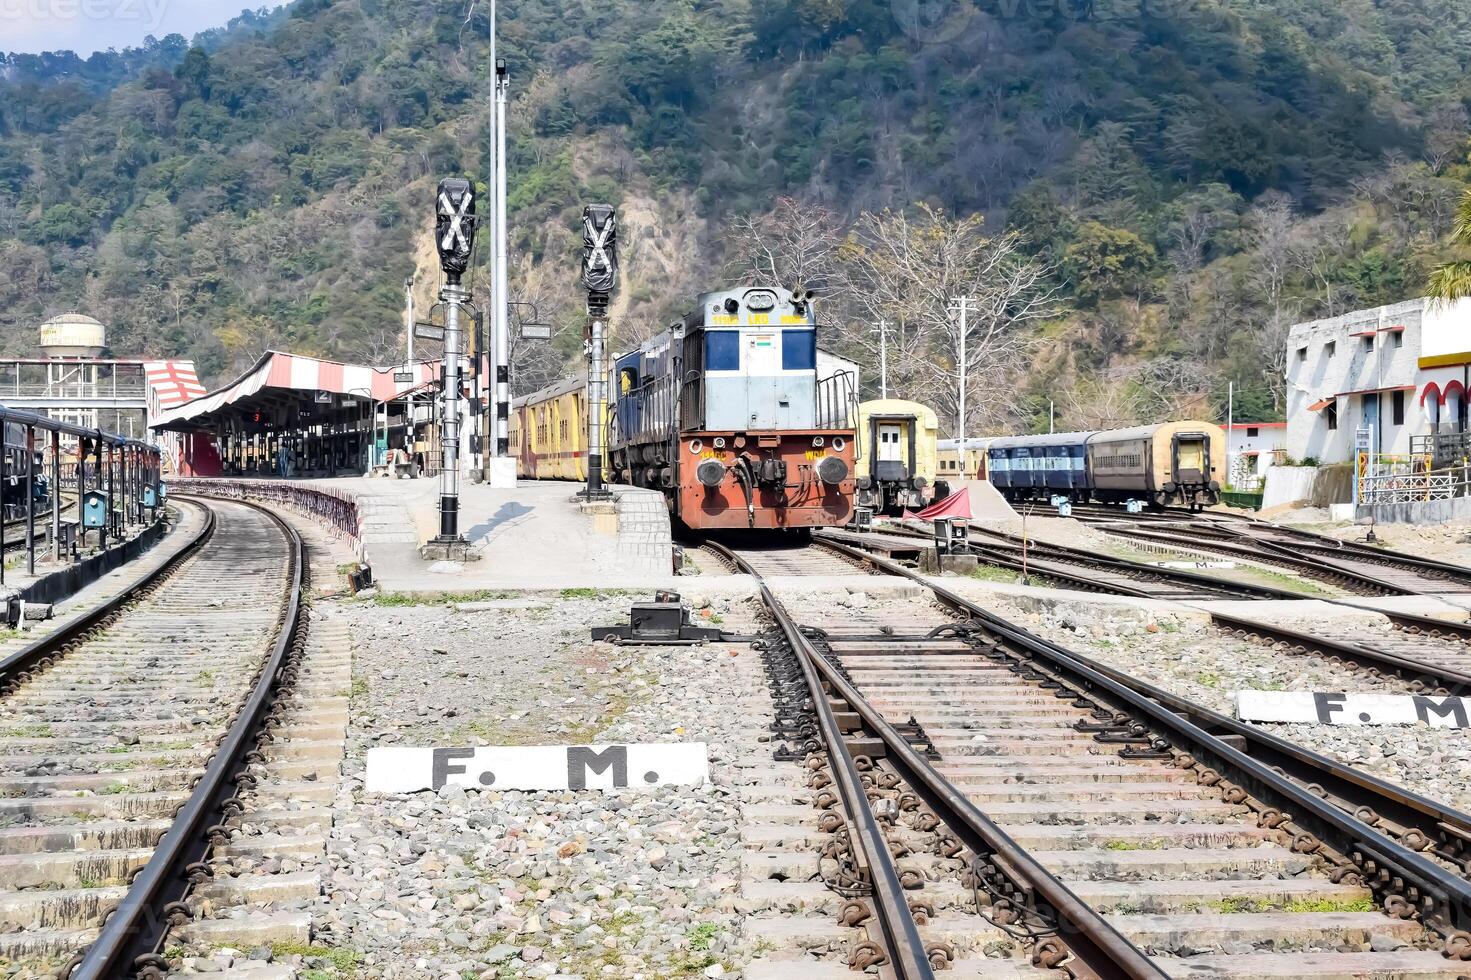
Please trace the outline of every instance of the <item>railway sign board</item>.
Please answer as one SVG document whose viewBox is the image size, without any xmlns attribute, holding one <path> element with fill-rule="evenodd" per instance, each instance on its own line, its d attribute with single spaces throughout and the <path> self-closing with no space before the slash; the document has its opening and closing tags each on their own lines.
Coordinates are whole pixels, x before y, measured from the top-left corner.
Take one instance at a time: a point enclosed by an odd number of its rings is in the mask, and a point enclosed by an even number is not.
<svg viewBox="0 0 1471 980">
<path fill-rule="evenodd" d="M 414 373 L 410 371 L 397 371 L 393 373 L 393 381 L 396 383 L 412 383 L 415 379 Z"/>
<path fill-rule="evenodd" d="M 675 785 L 701 785 L 709 781 L 708 753 L 705 743 L 648 743 L 619 745 L 457 747 L 378 747 L 368 751 L 365 787 L 371 793 L 402 793 L 436 791 L 447 785 L 481 789 L 537 791 L 594 790 L 613 791 Z"/>
<path fill-rule="evenodd" d="M 1265 722 L 1323 724 L 1347 726 L 1372 725 L 1423 725 L 1436 728 L 1471 728 L 1471 698 L 1451 696 L 1364 694 L 1324 692 L 1242 690 L 1237 693 L 1236 715 L 1240 720 Z"/>
<path fill-rule="evenodd" d="M 520 328 L 520 335 L 522 339 L 546 340 L 551 338 L 552 332 L 550 325 L 542 323 L 523 323 Z"/>
<path fill-rule="evenodd" d="M 421 321 L 414 324 L 414 337 L 443 343 L 445 336 L 445 327 L 440 325 Z"/>
</svg>

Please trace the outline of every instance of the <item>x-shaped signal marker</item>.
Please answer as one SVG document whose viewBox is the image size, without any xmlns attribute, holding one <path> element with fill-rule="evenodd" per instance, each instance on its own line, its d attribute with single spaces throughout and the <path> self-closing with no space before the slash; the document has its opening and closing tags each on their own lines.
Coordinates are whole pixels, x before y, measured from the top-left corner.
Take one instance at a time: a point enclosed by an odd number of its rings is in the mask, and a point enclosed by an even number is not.
<svg viewBox="0 0 1471 980">
<path fill-rule="evenodd" d="M 468 218 L 474 220 L 467 213 L 473 198 L 473 192 L 467 192 L 460 200 L 457 210 L 445 193 L 439 195 L 439 208 L 442 215 L 450 218 L 450 223 L 440 244 L 441 251 L 469 251 L 469 244 L 461 223 Z"/>
<path fill-rule="evenodd" d="M 596 232 L 596 236 L 592 244 L 592 249 L 588 264 L 590 269 L 604 269 L 609 267 L 609 260 L 606 252 L 607 242 L 614 226 L 612 221 L 607 221 L 601 230 Z"/>
</svg>

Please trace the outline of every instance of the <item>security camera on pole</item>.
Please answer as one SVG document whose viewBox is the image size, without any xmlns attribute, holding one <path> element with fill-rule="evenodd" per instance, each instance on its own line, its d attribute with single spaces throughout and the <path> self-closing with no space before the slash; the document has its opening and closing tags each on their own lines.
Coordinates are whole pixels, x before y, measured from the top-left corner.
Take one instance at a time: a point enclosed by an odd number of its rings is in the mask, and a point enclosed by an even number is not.
<svg viewBox="0 0 1471 980">
<path fill-rule="evenodd" d="M 589 501 L 610 498 L 610 493 L 603 487 L 602 476 L 603 449 L 602 440 L 606 411 L 605 343 L 609 300 L 617 285 L 618 269 L 616 213 L 612 205 L 596 204 L 584 207 L 581 283 L 587 291 L 587 311 L 589 319 L 587 338 L 588 366 L 588 484 L 583 496 Z"/>
<path fill-rule="evenodd" d="M 442 398 L 440 497 L 440 533 L 422 548 L 425 558 L 465 560 L 472 557 L 466 539 L 458 532 L 458 514 L 460 399 L 460 369 L 462 338 L 459 324 L 460 306 L 468 300 L 468 293 L 459 285 L 472 255 L 475 233 L 475 192 L 468 180 L 458 178 L 440 180 L 436 196 L 435 242 L 446 283 L 441 295 L 446 311 L 441 382 Z"/>
</svg>

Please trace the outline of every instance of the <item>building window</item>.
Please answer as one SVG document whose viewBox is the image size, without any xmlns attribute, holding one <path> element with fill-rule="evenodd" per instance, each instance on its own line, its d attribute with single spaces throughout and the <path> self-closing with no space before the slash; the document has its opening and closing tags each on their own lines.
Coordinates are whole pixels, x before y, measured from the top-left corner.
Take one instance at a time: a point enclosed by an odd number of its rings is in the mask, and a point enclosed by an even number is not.
<svg viewBox="0 0 1471 980">
<path fill-rule="evenodd" d="M 1324 357 L 1330 359 L 1336 355 L 1336 341 L 1328 341 L 1324 347 Z"/>
<path fill-rule="evenodd" d="M 1399 349 L 1403 347 L 1404 343 L 1403 331 L 1397 331 L 1390 334 L 1392 342 L 1392 348 Z"/>
<path fill-rule="evenodd" d="M 1400 426 L 1404 424 L 1404 417 L 1405 399 L 1403 391 L 1396 391 L 1392 393 L 1392 418 L 1394 426 Z"/>
<path fill-rule="evenodd" d="M 1328 430 L 1333 431 L 1337 429 L 1338 425 L 1338 418 L 1337 403 L 1335 399 L 1329 403 L 1324 409 L 1324 413 Z"/>
<path fill-rule="evenodd" d="M 1373 352 L 1375 339 L 1373 335 L 1369 335 L 1362 338 L 1365 352 Z"/>
<path fill-rule="evenodd" d="M 1308 348 L 1305 346 L 1297 349 L 1297 359 L 1300 364 L 1306 361 L 1308 353 Z"/>
<path fill-rule="evenodd" d="M 1255 427 L 1248 427 L 1246 431 L 1247 438 L 1255 438 L 1259 436 L 1259 428 Z"/>
</svg>

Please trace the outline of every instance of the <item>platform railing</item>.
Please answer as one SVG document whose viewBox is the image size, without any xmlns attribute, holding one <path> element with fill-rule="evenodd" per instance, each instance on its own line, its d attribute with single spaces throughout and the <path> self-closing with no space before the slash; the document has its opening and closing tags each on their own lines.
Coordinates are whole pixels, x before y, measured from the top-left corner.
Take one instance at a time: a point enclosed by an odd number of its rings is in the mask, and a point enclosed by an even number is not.
<svg viewBox="0 0 1471 980">
<path fill-rule="evenodd" d="M 276 480 L 247 480 L 228 478 L 171 479 L 167 485 L 175 492 L 200 494 L 229 499 L 247 499 L 288 509 L 316 521 L 346 540 L 361 558 L 362 526 L 355 496 L 332 488 L 308 486 L 297 482 Z"/>
</svg>

